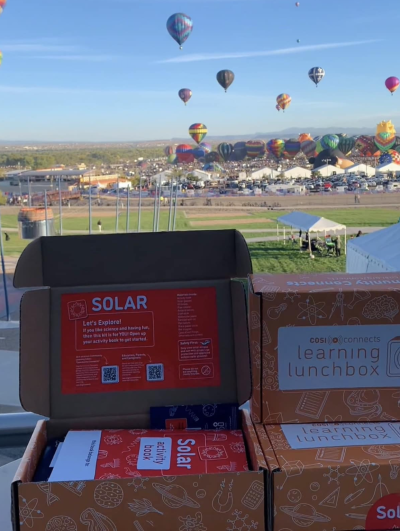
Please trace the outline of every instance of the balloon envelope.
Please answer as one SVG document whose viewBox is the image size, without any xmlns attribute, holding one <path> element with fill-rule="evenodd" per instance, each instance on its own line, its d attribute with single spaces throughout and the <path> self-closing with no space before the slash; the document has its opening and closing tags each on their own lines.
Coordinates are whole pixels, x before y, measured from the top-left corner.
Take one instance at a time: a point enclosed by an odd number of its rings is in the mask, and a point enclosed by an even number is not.
<svg viewBox="0 0 400 531">
<path fill-rule="evenodd" d="M 288 140 L 285 143 L 285 148 L 284 155 L 286 159 L 292 160 L 297 156 L 300 151 L 300 143 L 297 139 L 293 138 Z"/>
<path fill-rule="evenodd" d="M 194 161 L 194 157 L 192 151 L 192 146 L 184 144 L 182 144 L 177 146 L 176 151 L 176 155 L 179 162 L 192 162 Z"/>
<path fill-rule="evenodd" d="M 167 157 L 173 154 L 174 154 L 175 150 L 174 146 L 166 146 L 164 150 L 164 152 Z"/>
<path fill-rule="evenodd" d="M 0 14 L 2 13 L 5 6 L 6 6 L 7 0 L 0 0 Z"/>
<path fill-rule="evenodd" d="M 190 135 L 197 144 L 200 144 L 207 134 L 208 132 L 207 128 L 204 124 L 200 123 L 195 123 L 197 124 L 192 124 L 189 129 L 189 133 Z"/>
<path fill-rule="evenodd" d="M 308 140 L 313 140 L 313 139 L 310 134 L 307 133 L 303 133 L 299 135 L 298 139 L 300 142 L 304 142 Z"/>
<path fill-rule="evenodd" d="M 212 151 L 212 145 L 206 142 L 202 142 L 198 145 L 203 149 L 205 149 L 204 150 L 206 154 Z"/>
<path fill-rule="evenodd" d="M 338 149 L 344 153 L 344 155 L 348 155 L 353 149 L 355 145 L 356 141 L 354 137 L 340 137 L 339 140 Z"/>
<path fill-rule="evenodd" d="M 219 144 L 217 148 L 217 151 L 223 160 L 226 162 L 229 160 L 231 155 L 233 151 L 233 147 L 232 144 L 224 142 L 224 143 Z"/>
<path fill-rule="evenodd" d="M 277 97 L 277 103 L 280 107 L 283 110 L 287 109 L 290 105 L 292 100 L 291 101 L 291 97 L 287 94 L 283 93 Z"/>
<path fill-rule="evenodd" d="M 267 151 L 277 159 L 281 158 L 284 152 L 285 148 L 285 141 L 281 139 L 271 139 L 267 144 Z"/>
<path fill-rule="evenodd" d="M 393 94 L 398 88 L 400 84 L 400 80 L 396 77 L 393 76 L 386 79 L 385 84 L 386 88 Z"/>
<path fill-rule="evenodd" d="M 246 142 L 241 141 L 236 143 L 235 143 L 233 147 L 234 149 L 234 158 L 236 161 L 240 161 L 245 159 L 247 154 Z"/>
<path fill-rule="evenodd" d="M 172 38 L 182 47 L 183 43 L 187 40 L 191 33 L 193 28 L 193 23 L 191 18 L 183 13 L 177 13 L 170 16 L 167 22 L 167 29 Z"/>
<path fill-rule="evenodd" d="M 310 79 L 314 82 L 316 86 L 320 83 L 325 76 L 325 72 L 323 68 L 319 67 L 314 67 L 309 70 L 308 75 Z"/>
<path fill-rule="evenodd" d="M 321 140 L 321 145 L 323 149 L 335 149 L 338 147 L 339 141 L 339 137 L 336 135 L 324 135 Z"/>
<path fill-rule="evenodd" d="M 180 99 L 185 103 L 186 106 L 187 102 L 191 99 L 192 95 L 192 91 L 189 89 L 186 88 L 179 90 L 178 94 Z"/>
<path fill-rule="evenodd" d="M 204 149 L 200 146 L 198 146 L 192 150 L 193 156 L 197 159 L 205 158 L 206 153 Z"/>
<path fill-rule="evenodd" d="M 177 156 L 176 154 L 172 154 L 168 156 L 167 160 L 169 164 L 173 164 L 177 162 L 178 158 L 177 160 Z"/>
<path fill-rule="evenodd" d="M 303 142 L 301 142 L 301 151 L 305 154 L 307 158 L 316 156 L 316 143 L 315 141 L 311 139 L 312 140 L 307 140 Z"/>
<path fill-rule="evenodd" d="M 218 72 L 216 77 L 219 84 L 224 88 L 226 92 L 233 82 L 235 78 L 235 76 L 233 72 L 229 70 L 222 70 Z"/>
<path fill-rule="evenodd" d="M 367 156 L 372 156 L 375 151 L 375 147 L 373 137 L 366 135 L 362 135 L 356 139 L 355 146 L 355 147 L 362 155 Z"/>
<path fill-rule="evenodd" d="M 212 152 L 206 154 L 205 159 L 206 163 L 217 162 L 221 161 L 220 160 L 220 157 L 218 153 L 214 151 L 210 151 Z"/>
<path fill-rule="evenodd" d="M 256 158 L 265 154 L 266 149 L 266 145 L 264 141 L 247 141 L 246 144 L 247 156 L 250 158 Z"/>
</svg>

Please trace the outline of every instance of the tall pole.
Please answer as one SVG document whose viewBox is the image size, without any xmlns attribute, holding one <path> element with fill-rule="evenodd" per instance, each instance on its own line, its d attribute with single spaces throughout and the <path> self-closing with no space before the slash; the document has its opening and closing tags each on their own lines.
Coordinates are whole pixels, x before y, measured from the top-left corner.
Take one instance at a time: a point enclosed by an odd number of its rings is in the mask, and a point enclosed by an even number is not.
<svg viewBox="0 0 400 531">
<path fill-rule="evenodd" d="M 4 256 L 4 250 L 3 237 L 1 223 L 1 215 L 0 217 L 0 250 L 1 262 L 3 281 L 4 294 L 5 298 L 6 311 L 6 315 L 7 321 L 10 321 L 10 312 L 8 294 L 5 263 Z"/>
<path fill-rule="evenodd" d="M 157 231 L 156 230 L 156 223 L 157 205 L 157 187 L 158 189 L 157 181 L 155 181 L 155 195 L 154 202 L 153 221 L 153 232 Z"/>
<path fill-rule="evenodd" d="M 130 190 L 128 185 L 127 192 L 127 205 L 126 222 L 126 233 L 130 232 L 129 231 L 130 219 L 130 211 L 129 213 L 130 206 L 129 204 Z"/>
<path fill-rule="evenodd" d="M 89 234 L 92 234 L 92 193 L 91 180 L 91 176 L 89 173 Z"/>
<path fill-rule="evenodd" d="M 172 215 L 173 197 L 173 181 L 171 176 L 170 189 L 170 197 L 169 202 L 170 200 L 169 209 L 168 227 L 168 231 L 171 231 L 172 221 Z"/>
<path fill-rule="evenodd" d="M 140 172 L 139 179 L 139 195 L 138 214 L 138 221 L 137 232 L 140 232 L 141 228 L 141 218 L 142 198 L 142 177 Z"/>
<path fill-rule="evenodd" d="M 117 191 L 116 210 L 116 219 L 115 232 L 118 233 L 119 223 L 119 178 L 117 178 Z"/>
<path fill-rule="evenodd" d="M 159 182 L 159 190 L 158 203 L 157 222 L 156 230 L 158 233 L 159 229 L 160 218 L 161 202 L 161 190 L 162 192 L 161 183 L 161 177 L 160 175 Z"/>
<path fill-rule="evenodd" d="M 48 235 L 48 219 L 47 202 L 47 190 L 45 190 L 44 195 L 45 213 L 45 219 L 46 229 L 45 233 L 47 237 Z"/>
<path fill-rule="evenodd" d="M 28 176 L 28 206 L 31 207 L 32 205 L 31 199 L 31 195 L 30 178 L 28 174 Z"/>
<path fill-rule="evenodd" d="M 173 223 L 173 229 L 171 230 L 175 231 L 176 227 L 177 208 L 178 198 L 178 183 L 176 183 L 175 200 L 174 210 Z"/>
<path fill-rule="evenodd" d="M 61 236 L 63 232 L 62 217 L 62 202 L 61 183 L 61 176 L 59 176 L 59 218 L 59 231 Z"/>
</svg>

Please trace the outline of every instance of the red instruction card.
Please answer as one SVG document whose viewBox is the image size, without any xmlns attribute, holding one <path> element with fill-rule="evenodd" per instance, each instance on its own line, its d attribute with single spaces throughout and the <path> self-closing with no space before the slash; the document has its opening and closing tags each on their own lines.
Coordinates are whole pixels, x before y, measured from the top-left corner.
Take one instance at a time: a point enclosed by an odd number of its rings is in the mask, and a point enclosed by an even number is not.
<svg viewBox="0 0 400 531">
<path fill-rule="evenodd" d="M 61 299 L 61 323 L 62 394 L 73 394 L 141 390 L 220 386 L 220 374 L 217 306 L 215 288 L 195 288 L 193 289 L 95 292 L 63 295 Z"/>
</svg>

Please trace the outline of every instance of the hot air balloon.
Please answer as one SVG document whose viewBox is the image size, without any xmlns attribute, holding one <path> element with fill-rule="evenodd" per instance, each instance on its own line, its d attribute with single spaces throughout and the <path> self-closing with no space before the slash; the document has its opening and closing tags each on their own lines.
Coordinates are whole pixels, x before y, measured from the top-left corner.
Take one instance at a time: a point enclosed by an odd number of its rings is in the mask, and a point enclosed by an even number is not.
<svg viewBox="0 0 400 531">
<path fill-rule="evenodd" d="M 285 148 L 285 141 L 280 139 L 271 139 L 267 144 L 267 151 L 277 159 L 281 158 L 284 152 Z"/>
<path fill-rule="evenodd" d="M 365 135 L 361 135 L 363 136 L 358 137 L 355 143 L 355 147 L 362 155 L 367 156 L 372 156 L 375 151 L 375 149 L 373 137 Z"/>
<path fill-rule="evenodd" d="M 306 133 L 301 133 L 298 138 L 298 139 L 300 142 L 304 142 L 308 140 L 313 140 L 313 139 L 310 134 Z"/>
<path fill-rule="evenodd" d="M 178 159 L 177 160 L 177 156 L 174 152 L 174 154 L 169 155 L 167 159 L 168 163 L 170 164 L 174 164 L 176 163 Z"/>
<path fill-rule="evenodd" d="M 277 98 L 277 103 L 283 111 L 289 107 L 291 103 L 291 98 L 288 94 L 282 93 Z"/>
<path fill-rule="evenodd" d="M 323 149 L 335 149 L 338 147 L 339 143 L 339 137 L 336 135 L 324 135 L 320 141 L 321 145 Z"/>
<path fill-rule="evenodd" d="M 285 146 L 284 157 L 287 159 L 292 160 L 297 156 L 300 151 L 300 143 L 297 139 L 293 138 L 285 141 Z"/>
<path fill-rule="evenodd" d="M 295 4 L 296 7 L 299 7 L 300 5 L 299 1 L 298 3 L 297 1 Z"/>
<path fill-rule="evenodd" d="M 308 75 L 311 80 L 315 83 L 316 87 L 317 87 L 320 82 L 321 82 L 325 75 L 325 70 L 320 67 L 314 67 L 309 70 Z"/>
<path fill-rule="evenodd" d="M 236 161 L 240 161 L 245 159 L 247 154 L 246 142 L 241 141 L 236 143 L 235 143 L 233 147 L 234 151 L 234 158 Z"/>
<path fill-rule="evenodd" d="M 209 152 L 211 153 L 206 154 L 205 159 L 206 163 L 217 162 L 221 161 L 220 160 L 220 157 L 218 153 L 214 151 Z"/>
<path fill-rule="evenodd" d="M 178 159 L 179 162 L 193 162 L 194 160 L 194 156 L 192 152 L 192 146 L 184 144 L 181 144 L 177 146 L 176 151 L 176 155 Z"/>
<path fill-rule="evenodd" d="M 198 146 L 204 150 L 206 154 L 211 152 L 212 150 L 212 145 L 206 142 L 201 142 Z"/>
<path fill-rule="evenodd" d="M 206 153 L 204 149 L 200 145 L 193 149 L 192 148 L 192 152 L 196 160 L 197 159 L 205 158 Z"/>
<path fill-rule="evenodd" d="M 193 28 L 193 24 L 192 19 L 188 16 L 182 13 L 176 13 L 169 17 L 167 24 L 167 29 L 172 38 L 178 43 L 181 49 L 184 42 L 187 40 L 191 33 Z"/>
<path fill-rule="evenodd" d="M 297 39 L 297 43 L 300 43 L 300 39 Z"/>
<path fill-rule="evenodd" d="M 175 148 L 172 146 L 167 146 L 164 148 L 164 152 L 167 157 L 175 153 Z"/>
<path fill-rule="evenodd" d="M 265 154 L 266 149 L 266 145 L 264 141 L 260 140 L 261 141 L 250 141 L 246 142 L 247 157 L 251 158 L 256 158 Z"/>
<path fill-rule="evenodd" d="M 384 133 L 380 133 L 376 135 L 374 139 L 374 143 L 377 149 L 383 153 L 389 151 L 394 146 L 395 146 L 396 139 L 395 135 L 388 132 Z"/>
<path fill-rule="evenodd" d="M 354 147 L 356 143 L 356 141 L 354 137 L 340 137 L 339 141 L 338 148 L 343 154 L 347 156 L 352 150 Z"/>
<path fill-rule="evenodd" d="M 0 15 L 3 11 L 5 6 L 6 6 L 7 0 L 0 0 Z"/>
<path fill-rule="evenodd" d="M 316 143 L 315 141 L 311 139 L 312 140 L 306 140 L 301 142 L 301 151 L 305 154 L 307 158 L 314 157 L 316 156 Z"/>
<path fill-rule="evenodd" d="M 205 138 L 208 132 L 207 128 L 204 124 L 200 123 L 195 123 L 197 124 L 192 124 L 189 129 L 189 134 L 198 145 Z"/>
<path fill-rule="evenodd" d="M 393 161 L 391 155 L 388 153 L 384 153 L 379 157 L 378 161 L 379 165 L 391 164 Z"/>
<path fill-rule="evenodd" d="M 215 162 L 211 162 L 204 165 L 202 169 L 205 171 L 210 171 L 215 173 L 222 172 L 223 170 L 223 169 L 219 164 Z"/>
<path fill-rule="evenodd" d="M 219 84 L 224 88 L 226 93 L 233 82 L 235 78 L 235 76 L 233 72 L 229 70 L 222 70 L 218 72 L 216 77 Z"/>
<path fill-rule="evenodd" d="M 281 109 L 279 105 L 277 103 L 276 108 L 279 112 Z"/>
<path fill-rule="evenodd" d="M 389 77 L 385 82 L 386 88 L 391 92 L 392 96 L 394 92 L 398 89 L 400 84 L 400 80 L 396 77 Z"/>
<path fill-rule="evenodd" d="M 180 99 L 185 103 L 186 106 L 187 102 L 191 99 L 192 95 L 192 91 L 189 89 L 186 88 L 179 90 L 178 94 Z"/>
<path fill-rule="evenodd" d="M 233 148 L 232 144 L 224 142 L 224 143 L 219 144 L 217 148 L 217 151 L 223 160 L 226 162 L 230 159 L 231 155 L 233 152 Z"/>
</svg>

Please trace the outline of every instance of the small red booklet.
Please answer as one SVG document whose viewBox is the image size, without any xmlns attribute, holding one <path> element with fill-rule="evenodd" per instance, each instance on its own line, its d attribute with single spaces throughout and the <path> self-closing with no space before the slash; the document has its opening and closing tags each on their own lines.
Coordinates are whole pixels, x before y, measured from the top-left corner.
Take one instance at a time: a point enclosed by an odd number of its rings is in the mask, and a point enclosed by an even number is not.
<svg viewBox="0 0 400 531">
<path fill-rule="evenodd" d="M 69 431 L 59 454 L 49 481 L 66 481 L 116 479 L 144 476 L 173 476 L 193 474 L 208 474 L 224 472 L 241 472 L 249 470 L 242 431 L 174 431 L 133 429 L 129 430 L 79 431 Z"/>
</svg>

